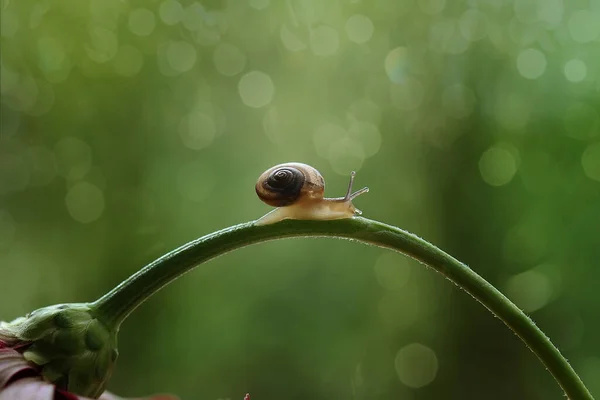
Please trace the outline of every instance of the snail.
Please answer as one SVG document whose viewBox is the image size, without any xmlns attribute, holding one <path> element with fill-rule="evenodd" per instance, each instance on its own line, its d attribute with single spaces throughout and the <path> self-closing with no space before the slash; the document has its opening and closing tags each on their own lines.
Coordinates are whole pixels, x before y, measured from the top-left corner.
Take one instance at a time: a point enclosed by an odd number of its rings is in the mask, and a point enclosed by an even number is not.
<svg viewBox="0 0 600 400">
<path fill-rule="evenodd" d="M 265 171 L 259 178 L 255 187 L 258 197 L 267 204 L 277 208 L 265 215 L 255 222 L 256 225 L 263 225 L 275 223 L 286 219 L 307 220 L 331 220 L 349 218 L 362 213 L 351 202 L 360 195 L 369 191 L 367 187 L 352 193 L 352 188 L 356 172 L 351 173 L 350 181 L 346 195 L 341 198 L 324 198 L 325 183 L 321 174 L 314 168 L 306 164 L 292 162 L 277 165 Z"/>
</svg>

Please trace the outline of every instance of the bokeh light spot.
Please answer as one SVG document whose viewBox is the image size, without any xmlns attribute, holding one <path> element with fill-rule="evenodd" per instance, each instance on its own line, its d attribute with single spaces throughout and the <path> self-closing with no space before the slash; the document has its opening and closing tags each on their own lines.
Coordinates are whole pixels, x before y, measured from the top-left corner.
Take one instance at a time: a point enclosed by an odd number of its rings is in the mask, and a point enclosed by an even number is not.
<svg viewBox="0 0 600 400">
<path fill-rule="evenodd" d="M 104 210 L 105 204 L 104 196 L 102 192 L 98 187 L 86 182 L 79 182 L 72 186 L 65 196 L 65 203 L 68 211 L 73 219 L 81 223 L 89 223 L 99 219 Z"/>
<path fill-rule="evenodd" d="M 222 74 L 226 76 L 233 76 L 243 71 L 246 63 L 246 57 L 243 52 L 233 45 L 226 43 L 220 43 L 215 49 L 213 55 L 213 59 L 216 69 Z"/>
<path fill-rule="evenodd" d="M 214 171 L 214 169 L 210 163 L 199 160 L 190 162 L 182 166 L 179 171 L 177 177 L 177 183 L 179 191 L 183 196 L 185 198 L 193 202 L 200 202 L 208 198 L 215 188 L 216 182 Z"/>
<path fill-rule="evenodd" d="M 185 146 L 193 150 L 200 150 L 210 145 L 213 141 L 217 133 L 216 126 L 212 118 L 207 114 L 197 110 L 195 110 L 190 113 L 181 119 L 179 126 L 179 133 L 182 141 Z"/>
<path fill-rule="evenodd" d="M 568 26 L 569 31 L 574 41 L 580 43 L 588 43 L 597 39 L 600 35 L 600 12 L 595 13 L 590 10 L 582 9 L 574 12 L 569 19 Z"/>
<path fill-rule="evenodd" d="M 113 61 L 114 68 L 117 73 L 122 76 L 129 77 L 135 76 L 141 69 L 144 61 L 143 54 L 136 48 L 130 45 L 121 45 Z"/>
<path fill-rule="evenodd" d="M 132 11 L 129 16 L 129 28 L 131 32 L 139 36 L 146 36 L 150 35 L 153 31 L 155 27 L 156 23 L 155 16 L 153 12 L 145 8 L 139 8 Z"/>
<path fill-rule="evenodd" d="M 273 144 L 283 144 L 285 132 L 281 128 L 281 120 L 278 109 L 275 107 L 271 107 L 265 114 L 263 118 L 263 126 L 265 134 Z"/>
<path fill-rule="evenodd" d="M 517 67 L 519 71 L 522 76 L 528 79 L 535 79 L 540 77 L 544 72 L 546 68 L 547 63 L 545 55 L 541 51 L 532 48 L 528 48 L 521 51 L 517 58 Z"/>
<path fill-rule="evenodd" d="M 499 146 L 494 146 L 484 152 L 479 161 L 479 168 L 481 176 L 485 182 L 492 186 L 500 186 L 508 184 L 512 179 L 517 171 L 517 163 L 515 158 L 511 152 L 504 148 Z"/>
<path fill-rule="evenodd" d="M 250 107 L 259 108 L 267 105 L 272 101 L 275 91 L 275 86 L 270 76 L 263 72 L 259 71 L 252 71 L 242 76 L 239 82 L 238 90 L 244 104 Z"/>
<path fill-rule="evenodd" d="M 10 213 L 6 210 L 0 209 L 0 250 L 10 248 L 11 245 L 16 235 L 16 225 L 14 220 Z"/>
<path fill-rule="evenodd" d="M 306 48 L 306 44 L 301 41 L 287 26 L 288 25 L 283 24 L 280 30 L 280 37 L 285 48 L 290 51 L 295 52 L 302 50 Z"/>
<path fill-rule="evenodd" d="M 330 152 L 332 144 L 341 140 L 347 136 L 346 130 L 340 126 L 336 124 L 331 123 L 327 123 L 318 127 L 315 131 L 313 135 L 313 142 L 317 153 L 320 157 L 327 158 Z"/>
<path fill-rule="evenodd" d="M 537 0 L 513 0 L 513 7 L 515 14 L 516 18 L 522 23 L 527 24 L 531 24 L 537 21 Z"/>
<path fill-rule="evenodd" d="M 339 34 L 333 27 L 322 25 L 310 31 L 310 46 L 311 50 L 315 55 L 322 56 L 329 56 L 335 54 L 339 47 Z"/>
<path fill-rule="evenodd" d="M 59 83 L 63 82 L 68 78 L 71 71 L 73 67 L 73 62 L 67 53 L 63 61 L 58 69 L 48 70 L 41 68 L 47 81 L 51 83 Z"/>
<path fill-rule="evenodd" d="M 362 44 L 368 42 L 371 38 L 373 34 L 374 30 L 374 26 L 372 22 L 368 17 L 361 14 L 357 14 L 350 17 L 346 23 L 345 28 L 349 39 L 354 42 L 358 44 Z"/>
<path fill-rule="evenodd" d="M 599 182 L 600 182 L 600 141 L 589 145 L 584 151 L 581 158 L 581 162 L 585 173 L 588 177 Z"/>
<path fill-rule="evenodd" d="M 370 122 L 362 121 L 356 121 L 351 124 L 348 131 L 349 137 L 360 143 L 364 151 L 365 157 L 370 157 L 375 155 L 380 150 L 382 138 L 378 127 Z"/>
<path fill-rule="evenodd" d="M 168 57 L 167 51 L 169 47 L 168 41 L 167 43 L 159 44 L 157 48 L 157 62 L 159 70 L 164 76 L 171 77 L 176 76 L 181 73 L 171 67 Z"/>
<path fill-rule="evenodd" d="M 561 23 L 564 15 L 564 0 L 536 0 L 537 17 L 539 20 L 551 25 L 551 26 L 555 26 Z"/>
<path fill-rule="evenodd" d="M 185 28 L 191 31 L 196 31 L 202 28 L 204 24 L 203 21 L 203 16 L 205 13 L 204 7 L 198 2 L 194 2 L 187 7 L 184 11 L 182 18 L 182 22 Z"/>
<path fill-rule="evenodd" d="M 166 55 L 169 66 L 175 71 L 180 72 L 186 72 L 192 69 L 196 62 L 197 56 L 197 52 L 193 45 L 185 41 L 170 41 L 166 50 Z"/>
<path fill-rule="evenodd" d="M 224 14 L 215 10 L 206 9 L 205 7 L 205 10 L 203 14 L 203 21 L 206 27 L 217 27 L 219 23 L 223 22 L 222 15 Z"/>
<path fill-rule="evenodd" d="M 44 36 L 39 39 L 38 42 L 39 65 L 42 70 L 47 71 L 55 71 L 61 69 L 62 63 L 64 62 L 66 55 L 65 49 L 61 41 L 53 37 Z"/>
<path fill-rule="evenodd" d="M 427 300 L 409 286 L 405 285 L 401 290 L 389 290 L 385 291 L 378 305 L 378 313 L 380 318 L 385 325 L 394 329 L 404 330 L 413 326 L 420 320 L 427 311 Z"/>
<path fill-rule="evenodd" d="M 383 253 L 377 260 L 374 267 L 375 275 L 378 282 L 385 289 L 393 291 L 400 290 L 405 286 L 409 279 L 411 270 L 408 258 L 392 253 Z"/>
<path fill-rule="evenodd" d="M 209 26 L 200 28 L 194 33 L 191 35 L 196 43 L 202 46 L 213 46 L 219 43 L 221 39 L 221 33 L 215 28 L 210 28 L 208 23 Z"/>
<path fill-rule="evenodd" d="M 397 47 L 389 52 L 385 58 L 384 67 L 387 75 L 390 80 L 395 83 L 403 83 L 407 71 L 407 67 L 409 59 L 407 49 L 404 47 Z"/>
<path fill-rule="evenodd" d="M 447 116 L 457 119 L 461 119 L 470 115 L 475 107 L 476 99 L 473 91 L 469 88 L 461 84 L 456 84 L 446 88 L 442 95 L 442 103 Z"/>
<path fill-rule="evenodd" d="M 565 78 L 566 77 L 568 81 L 575 83 L 580 82 L 586 78 L 587 73 L 587 69 L 586 65 L 582 60 L 576 59 L 572 59 L 567 62 L 564 67 Z"/>
<path fill-rule="evenodd" d="M 424 88 L 420 81 L 413 77 L 408 77 L 404 83 L 396 84 L 392 84 L 390 87 L 390 93 L 392 104 L 397 108 L 404 111 L 409 111 L 417 109 L 421 104 L 424 98 Z"/>
<path fill-rule="evenodd" d="M 459 23 L 460 32 L 461 32 L 465 39 L 472 41 L 482 40 L 487 34 L 487 19 L 485 14 L 476 9 L 469 9 L 464 12 L 460 18 Z"/>
<path fill-rule="evenodd" d="M 178 1 L 174 0 L 166 0 L 161 3 L 159 10 L 159 15 L 162 21 L 167 25 L 174 25 L 178 23 L 182 20 L 183 16 L 183 6 Z"/>
<path fill-rule="evenodd" d="M 327 157 L 333 170 L 340 175 L 347 175 L 352 171 L 359 171 L 361 168 L 365 158 L 365 153 L 361 144 L 357 141 L 349 137 L 346 137 L 331 143 Z"/>
<path fill-rule="evenodd" d="M 98 166 L 93 166 L 90 170 L 86 175 L 84 179 L 86 182 L 90 183 L 98 188 L 103 191 L 107 188 L 107 181 L 104 173 L 102 169 Z"/>
<path fill-rule="evenodd" d="M 431 383 L 436 377 L 438 369 L 438 361 L 435 352 L 430 348 L 419 343 L 412 343 L 399 350 L 395 358 L 395 368 L 400 381 L 405 385 L 412 388 L 418 388 L 423 387 Z"/>
<path fill-rule="evenodd" d="M 97 63 L 104 63 L 109 61 L 116 55 L 118 48 L 118 40 L 116 35 L 112 30 L 97 26 L 89 29 L 89 41 L 85 45 L 85 49 L 86 53 L 91 60 Z"/>
<path fill-rule="evenodd" d="M 470 41 L 465 38 L 461 32 L 458 21 L 454 19 L 446 18 L 438 21 L 433 24 L 430 29 L 429 42 L 429 47 L 434 51 L 438 53 L 453 54 L 455 55 L 464 53 L 469 47 Z"/>
<path fill-rule="evenodd" d="M 538 262 L 547 255 L 548 245 L 548 230 L 544 229 L 543 222 L 538 219 L 530 212 L 524 216 L 523 220 L 509 229 L 504 238 L 503 245 L 503 255 L 510 265 L 530 265 Z"/>
<path fill-rule="evenodd" d="M 514 44 L 516 44 L 520 47 L 525 47 L 535 45 L 541 35 L 541 31 L 539 25 L 533 24 L 524 23 L 520 21 L 516 18 L 512 18 L 508 24 L 508 35 Z M 513 47 L 513 44 L 509 44 L 508 46 Z"/>
<path fill-rule="evenodd" d="M 506 290 L 507 296 L 526 312 L 532 312 L 543 308 L 549 301 L 553 294 L 553 289 L 549 278 L 544 274 L 533 269 L 513 276 L 506 282 Z"/>
<path fill-rule="evenodd" d="M 348 108 L 348 112 L 355 118 L 359 120 L 368 121 L 373 123 L 377 125 L 381 122 L 382 115 L 382 111 L 380 106 L 371 100 L 367 98 L 355 100 Z"/>
<path fill-rule="evenodd" d="M 92 154 L 91 147 L 85 142 L 75 137 L 67 137 L 62 139 L 55 145 L 54 152 L 56 157 L 58 172 L 61 176 L 67 179 L 72 180 L 82 179 L 90 169 L 92 164 Z"/>
</svg>

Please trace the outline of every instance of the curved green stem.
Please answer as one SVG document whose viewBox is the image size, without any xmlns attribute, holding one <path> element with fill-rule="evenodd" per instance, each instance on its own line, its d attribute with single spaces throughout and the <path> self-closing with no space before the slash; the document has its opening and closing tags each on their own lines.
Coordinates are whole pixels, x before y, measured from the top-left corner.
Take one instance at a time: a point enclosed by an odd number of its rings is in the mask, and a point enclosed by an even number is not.
<svg viewBox="0 0 600 400">
<path fill-rule="evenodd" d="M 328 237 L 349 239 L 393 250 L 407 255 L 440 272 L 475 298 L 512 329 L 537 356 L 554 377 L 571 400 L 594 400 L 590 393 L 566 359 L 529 317 L 493 286 L 467 266 L 428 242 L 399 228 L 363 218 L 354 218 L 332 221 L 299 221 L 289 220 L 270 225 L 256 226 L 252 221 L 218 231 L 195 240 L 165 255 L 137 272 L 91 305 L 97 316 L 108 325 L 117 329 L 126 317 L 144 301 L 164 286 L 201 263 L 236 249 L 260 242 L 289 237 Z"/>
</svg>

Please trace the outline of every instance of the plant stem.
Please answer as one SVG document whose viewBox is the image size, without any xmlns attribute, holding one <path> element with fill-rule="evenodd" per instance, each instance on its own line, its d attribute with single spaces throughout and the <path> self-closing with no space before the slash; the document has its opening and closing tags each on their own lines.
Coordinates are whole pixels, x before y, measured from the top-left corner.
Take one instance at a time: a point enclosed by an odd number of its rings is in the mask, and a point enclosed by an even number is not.
<svg viewBox="0 0 600 400">
<path fill-rule="evenodd" d="M 550 372 L 571 400 L 593 400 L 592 396 L 572 367 L 559 351 L 529 317 L 493 286 L 467 266 L 428 242 L 399 228 L 368 219 L 358 217 L 333 221 L 301 221 L 289 220 L 269 225 L 255 226 L 253 222 L 245 223 L 224 229 L 192 241 L 158 259 L 140 270 L 91 305 L 100 320 L 117 330 L 123 320 L 144 301 L 170 282 L 204 262 L 233 250 L 253 244 L 277 239 L 293 237 L 328 237 L 354 240 L 403 253 L 438 271 L 476 299 L 514 331 L 537 356 Z"/>
</svg>

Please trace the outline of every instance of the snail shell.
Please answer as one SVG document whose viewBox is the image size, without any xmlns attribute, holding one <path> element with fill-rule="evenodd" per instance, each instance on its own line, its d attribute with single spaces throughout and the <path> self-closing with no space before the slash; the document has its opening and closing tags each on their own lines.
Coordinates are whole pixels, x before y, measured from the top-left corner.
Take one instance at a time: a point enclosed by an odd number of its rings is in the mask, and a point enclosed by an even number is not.
<svg viewBox="0 0 600 400">
<path fill-rule="evenodd" d="M 287 163 L 274 166 L 263 173 L 259 178 L 255 187 L 258 197 L 265 203 L 274 207 L 282 207 L 291 205 L 301 198 L 323 198 L 325 183 L 320 173 L 314 168 L 306 164 L 298 163 Z"/>
<path fill-rule="evenodd" d="M 255 189 L 258 196 L 262 201 L 277 208 L 256 221 L 255 224 L 260 225 L 274 223 L 286 219 L 313 220 L 329 220 L 349 218 L 362 213 L 352 204 L 352 200 L 361 194 L 368 192 L 368 188 L 364 188 L 356 192 L 351 192 L 355 175 L 352 171 L 347 193 L 343 198 L 324 198 L 325 183 L 321 174 L 314 168 L 306 164 L 294 162 L 276 165 L 264 172 L 259 178 L 256 184 Z"/>
</svg>

